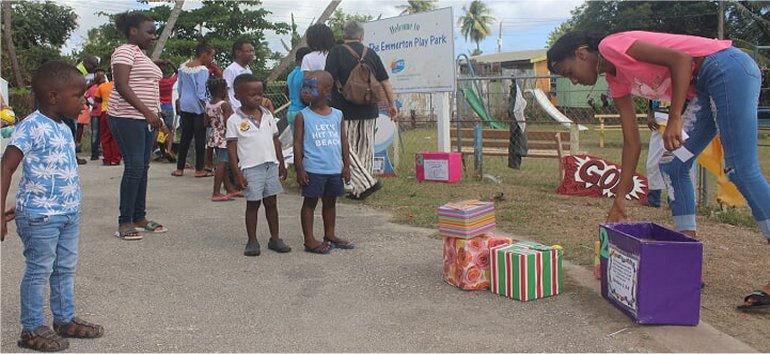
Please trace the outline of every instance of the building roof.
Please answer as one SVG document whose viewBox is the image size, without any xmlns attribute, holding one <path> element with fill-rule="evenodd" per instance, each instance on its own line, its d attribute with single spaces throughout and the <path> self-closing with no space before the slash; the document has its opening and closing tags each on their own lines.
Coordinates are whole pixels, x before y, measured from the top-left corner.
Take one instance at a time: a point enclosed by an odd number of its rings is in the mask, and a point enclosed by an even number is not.
<svg viewBox="0 0 770 354">
<path fill-rule="evenodd" d="M 488 54 L 481 55 L 470 58 L 478 63 L 500 63 L 520 61 L 525 61 L 530 62 L 534 59 L 545 57 L 547 49 L 540 49 L 517 51 Z"/>
</svg>

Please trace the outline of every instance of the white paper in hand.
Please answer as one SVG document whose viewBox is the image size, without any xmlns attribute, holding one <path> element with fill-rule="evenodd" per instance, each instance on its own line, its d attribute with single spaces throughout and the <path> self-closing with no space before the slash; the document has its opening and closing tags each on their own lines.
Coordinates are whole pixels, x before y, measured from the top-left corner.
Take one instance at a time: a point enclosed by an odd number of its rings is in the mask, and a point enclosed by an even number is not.
<svg viewBox="0 0 770 354">
<path fill-rule="evenodd" d="M 672 151 L 673 154 L 683 162 L 687 162 L 690 159 L 694 157 L 694 154 L 683 146 L 680 147 Z M 683 129 L 682 134 L 682 140 L 685 141 L 690 137 L 688 135 Z"/>
</svg>

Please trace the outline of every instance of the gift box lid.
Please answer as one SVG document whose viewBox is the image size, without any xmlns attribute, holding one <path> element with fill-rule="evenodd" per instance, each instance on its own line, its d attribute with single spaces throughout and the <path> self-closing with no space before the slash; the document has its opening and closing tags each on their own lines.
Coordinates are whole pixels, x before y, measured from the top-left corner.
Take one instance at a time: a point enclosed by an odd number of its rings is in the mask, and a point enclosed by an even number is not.
<svg viewBox="0 0 770 354">
<path fill-rule="evenodd" d="M 494 211 L 494 203 L 475 200 L 465 200 L 461 201 L 448 203 L 438 208 L 439 215 L 466 217 L 468 215 L 477 215 L 484 212 Z"/>
<path fill-rule="evenodd" d="M 512 245 L 527 248 L 538 251 L 544 252 L 548 252 L 553 251 L 559 253 L 561 252 L 561 250 L 556 248 L 531 241 L 521 241 L 514 244 Z"/>
<path fill-rule="evenodd" d="M 496 247 L 492 248 L 491 251 L 505 254 L 507 253 L 511 253 L 519 255 L 534 255 L 542 252 L 540 251 L 514 244 L 509 245 L 503 245 Z"/>
</svg>

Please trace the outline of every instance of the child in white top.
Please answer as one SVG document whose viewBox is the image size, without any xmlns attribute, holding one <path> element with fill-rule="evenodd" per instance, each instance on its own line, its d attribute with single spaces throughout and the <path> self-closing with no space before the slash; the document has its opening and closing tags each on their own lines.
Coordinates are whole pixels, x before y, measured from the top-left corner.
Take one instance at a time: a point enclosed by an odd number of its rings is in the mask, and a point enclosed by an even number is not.
<svg viewBox="0 0 770 354">
<path fill-rule="evenodd" d="M 226 136 L 229 162 L 238 182 L 243 189 L 247 201 L 246 224 L 248 239 L 244 252 L 245 256 L 259 256 L 260 247 L 256 237 L 257 215 L 261 202 L 265 204 L 265 213 L 271 236 L 267 248 L 280 253 L 290 252 L 291 248 L 279 238 L 277 195 L 283 191 L 281 183 L 286 177 L 286 171 L 275 119 L 269 111 L 261 106 L 264 89 L 261 81 L 251 74 L 242 74 L 235 78 L 233 85 L 236 99 L 240 101 L 241 107 L 228 119 Z"/>
</svg>

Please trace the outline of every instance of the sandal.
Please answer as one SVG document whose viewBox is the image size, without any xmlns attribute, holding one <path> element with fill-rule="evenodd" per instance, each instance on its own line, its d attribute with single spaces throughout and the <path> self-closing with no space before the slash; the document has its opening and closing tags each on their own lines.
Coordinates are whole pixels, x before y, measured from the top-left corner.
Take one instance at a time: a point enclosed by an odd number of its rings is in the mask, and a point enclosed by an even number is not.
<svg viewBox="0 0 770 354">
<path fill-rule="evenodd" d="M 227 195 L 219 195 L 217 196 L 213 196 L 211 199 L 212 202 L 218 202 L 230 201 L 234 200 L 232 199 Z"/>
<path fill-rule="evenodd" d="M 176 170 L 172 172 L 171 175 L 172 176 L 178 177 L 182 177 L 184 173 L 183 172 L 183 171 Z"/>
<path fill-rule="evenodd" d="M 114 236 L 120 239 L 127 241 L 142 240 L 143 236 L 143 235 L 133 228 L 128 228 L 122 231 L 115 231 Z"/>
<path fill-rule="evenodd" d="M 744 302 L 748 302 L 752 299 L 754 300 L 748 305 L 744 304 L 744 305 L 737 306 L 737 309 L 743 311 L 751 311 L 761 309 L 770 308 L 770 295 L 762 290 L 756 290 L 744 298 Z"/>
<path fill-rule="evenodd" d="M 268 249 L 270 249 L 279 253 L 287 253 L 291 251 L 291 247 L 285 244 L 283 240 L 279 239 L 275 241 L 274 242 L 271 238 L 268 242 Z"/>
<path fill-rule="evenodd" d="M 336 238 L 338 239 L 333 240 L 325 236 L 323 237 L 324 241 L 339 249 L 354 249 L 354 247 L 353 242 Z"/>
<path fill-rule="evenodd" d="M 137 226 L 136 225 L 135 230 L 139 232 L 161 233 L 165 233 L 169 230 L 162 225 L 154 221 L 149 221 L 143 226 Z"/>
<path fill-rule="evenodd" d="M 330 243 L 325 242 L 318 245 L 318 246 L 314 248 L 309 248 L 306 244 L 304 251 L 309 253 L 322 254 L 326 254 L 330 253 L 333 247 Z"/>
<path fill-rule="evenodd" d="M 53 327 L 55 332 L 61 337 L 84 338 L 90 339 L 91 338 L 100 338 L 104 333 L 104 328 L 100 325 L 84 321 L 77 317 L 73 317 L 70 322 L 63 324 L 54 324 Z"/>
<path fill-rule="evenodd" d="M 45 352 L 54 352 L 64 350 L 69 348 L 69 344 L 68 340 L 58 335 L 47 326 L 41 326 L 31 331 L 23 331 L 18 342 L 17 343 L 19 347 Z"/>
<path fill-rule="evenodd" d="M 245 197 L 244 196 L 243 191 L 234 191 L 236 192 L 229 193 L 228 192 L 227 197 L 232 198 L 236 197 L 241 198 Z"/>
</svg>

